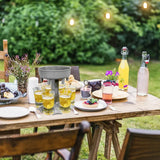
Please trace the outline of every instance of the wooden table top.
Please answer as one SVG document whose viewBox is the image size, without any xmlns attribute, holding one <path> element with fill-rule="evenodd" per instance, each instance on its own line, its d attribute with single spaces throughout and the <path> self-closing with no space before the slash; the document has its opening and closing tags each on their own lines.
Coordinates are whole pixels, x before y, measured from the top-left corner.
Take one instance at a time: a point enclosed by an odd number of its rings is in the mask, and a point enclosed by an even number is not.
<svg viewBox="0 0 160 160">
<path fill-rule="evenodd" d="M 72 111 L 65 113 L 57 115 L 48 115 L 44 113 L 41 114 L 42 118 L 38 119 L 36 117 L 34 113 L 30 113 L 28 116 L 21 118 L 9 120 L 10 119 L 4 119 L 0 118 L 0 131 L 25 128 L 33 127 L 48 126 L 60 125 L 64 124 L 77 123 L 81 122 L 82 120 L 86 120 L 90 122 L 95 122 L 109 120 L 116 120 L 125 118 L 136 117 L 152 115 L 156 115 L 160 114 L 160 99 L 156 97 L 149 94 L 150 95 L 142 97 L 136 95 L 136 89 L 130 86 L 129 87 L 128 91 L 129 95 L 128 98 L 120 100 L 114 100 L 112 104 L 112 106 L 117 109 L 114 111 L 108 108 L 108 107 L 105 109 L 100 111 L 92 112 L 81 111 L 77 109 L 79 113 L 78 115 L 74 115 Z M 5 105 L 6 106 L 20 106 L 25 107 L 36 106 L 33 104 L 29 104 L 27 98 L 20 98 L 16 104 Z M 76 100 L 83 100 L 81 99 L 80 98 L 80 94 L 78 91 L 76 95 Z M 0 107 L 3 107 L 4 105 L 1 105 Z"/>
</svg>

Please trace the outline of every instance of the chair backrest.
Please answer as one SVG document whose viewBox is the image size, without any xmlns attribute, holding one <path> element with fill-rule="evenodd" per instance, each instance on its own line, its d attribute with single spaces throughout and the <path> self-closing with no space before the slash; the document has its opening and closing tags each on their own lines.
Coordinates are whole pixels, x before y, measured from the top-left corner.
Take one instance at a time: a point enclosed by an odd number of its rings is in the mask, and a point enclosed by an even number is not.
<svg viewBox="0 0 160 160">
<path fill-rule="evenodd" d="M 76 80 L 80 81 L 80 75 L 79 70 L 79 66 L 71 66 L 71 75 L 73 75 L 75 79 Z"/>
<path fill-rule="evenodd" d="M 153 130 L 135 129 L 127 129 L 127 131 L 122 148 L 120 154 L 119 159 L 117 160 L 156 160 L 160 159 L 160 131 L 158 130 Z"/>
<path fill-rule="evenodd" d="M 82 141 L 85 133 L 89 131 L 90 124 L 86 121 L 82 121 L 79 127 L 75 128 L 70 128 L 67 130 L 60 130 L 50 131 L 46 133 L 35 133 L 27 135 L 17 135 L 19 134 L 13 135 L 1 136 L 0 139 L 0 157 L 7 157 L 21 155 L 28 154 L 37 153 L 55 150 L 63 148 L 71 148 L 71 153 L 70 151 L 69 158 L 64 156 L 64 159 L 73 160 L 77 160 L 81 146 Z"/>
<path fill-rule="evenodd" d="M 4 79 L 6 81 L 4 82 L 9 82 L 9 77 L 7 73 L 8 65 L 8 44 L 7 40 L 3 40 L 3 51 L 0 51 L 0 60 L 4 60 L 4 71 L 0 71 L 0 79 Z"/>
</svg>

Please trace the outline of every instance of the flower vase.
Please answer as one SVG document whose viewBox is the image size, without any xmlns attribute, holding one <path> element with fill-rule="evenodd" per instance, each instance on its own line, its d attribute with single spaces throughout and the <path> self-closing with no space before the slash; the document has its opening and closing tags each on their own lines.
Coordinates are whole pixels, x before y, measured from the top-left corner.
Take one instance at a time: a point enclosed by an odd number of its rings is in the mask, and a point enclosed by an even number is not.
<svg viewBox="0 0 160 160">
<path fill-rule="evenodd" d="M 18 88 L 18 89 L 23 95 L 27 93 L 27 88 L 28 80 L 20 81 L 17 80 Z"/>
</svg>

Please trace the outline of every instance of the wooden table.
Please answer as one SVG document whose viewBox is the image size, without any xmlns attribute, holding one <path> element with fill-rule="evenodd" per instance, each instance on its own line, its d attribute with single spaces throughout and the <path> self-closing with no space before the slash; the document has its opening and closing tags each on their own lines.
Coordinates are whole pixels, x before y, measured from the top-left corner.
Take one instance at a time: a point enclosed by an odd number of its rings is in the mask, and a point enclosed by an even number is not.
<svg viewBox="0 0 160 160">
<path fill-rule="evenodd" d="M 43 126 L 52 126 L 69 124 L 82 122 L 80 121 L 85 120 L 86 120 L 95 124 L 98 125 L 98 129 L 95 130 L 93 137 L 93 139 L 90 139 L 90 151 L 89 158 L 90 160 L 94 160 L 96 158 L 96 154 L 98 147 L 99 142 L 97 138 L 96 137 L 100 136 L 103 128 L 104 130 L 105 125 L 104 123 L 109 121 L 114 122 L 114 120 L 119 120 L 119 119 L 135 117 L 145 116 L 152 115 L 156 115 L 160 114 L 160 99 L 154 96 L 150 95 L 144 97 L 136 96 L 136 89 L 130 86 L 129 87 L 128 91 L 129 95 L 130 96 L 126 99 L 119 100 L 115 101 L 113 101 L 112 106 L 117 109 L 114 111 L 108 108 L 105 109 L 101 111 L 95 112 L 91 112 L 79 111 L 79 115 L 74 115 L 72 111 L 68 113 L 63 114 L 59 115 L 50 115 L 42 114 L 41 113 L 42 117 L 41 119 L 37 119 L 34 113 L 30 113 L 29 116 L 24 117 L 19 119 L 10 120 L 2 119 L 0 117 L 0 131 L 4 131 L 5 132 L 9 130 L 18 130 L 22 128 L 38 127 Z M 28 104 L 28 99 L 26 98 L 20 98 L 17 104 L 11 104 L 7 106 L 19 106 L 26 107 L 35 106 L 32 104 Z M 81 100 L 79 92 L 78 92 L 76 96 L 76 100 Z M 94 140 L 96 139 L 97 141 Z M 119 152 L 118 150 L 117 153 Z"/>
</svg>

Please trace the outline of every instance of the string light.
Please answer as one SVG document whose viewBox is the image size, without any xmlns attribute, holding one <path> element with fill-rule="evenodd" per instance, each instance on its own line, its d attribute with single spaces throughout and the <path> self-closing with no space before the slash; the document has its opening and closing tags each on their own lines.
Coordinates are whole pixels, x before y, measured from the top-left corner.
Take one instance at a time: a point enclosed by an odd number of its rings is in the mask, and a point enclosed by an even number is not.
<svg viewBox="0 0 160 160">
<path fill-rule="evenodd" d="M 71 19 L 70 19 L 69 23 L 72 27 L 75 23 L 75 22 L 73 18 Z"/>
<path fill-rule="evenodd" d="M 110 14 L 111 13 L 107 12 L 105 17 L 107 18 L 105 19 L 110 19 Z"/>
<path fill-rule="evenodd" d="M 144 2 L 143 4 L 143 8 L 146 9 L 148 8 L 148 6 L 147 2 Z"/>
</svg>

